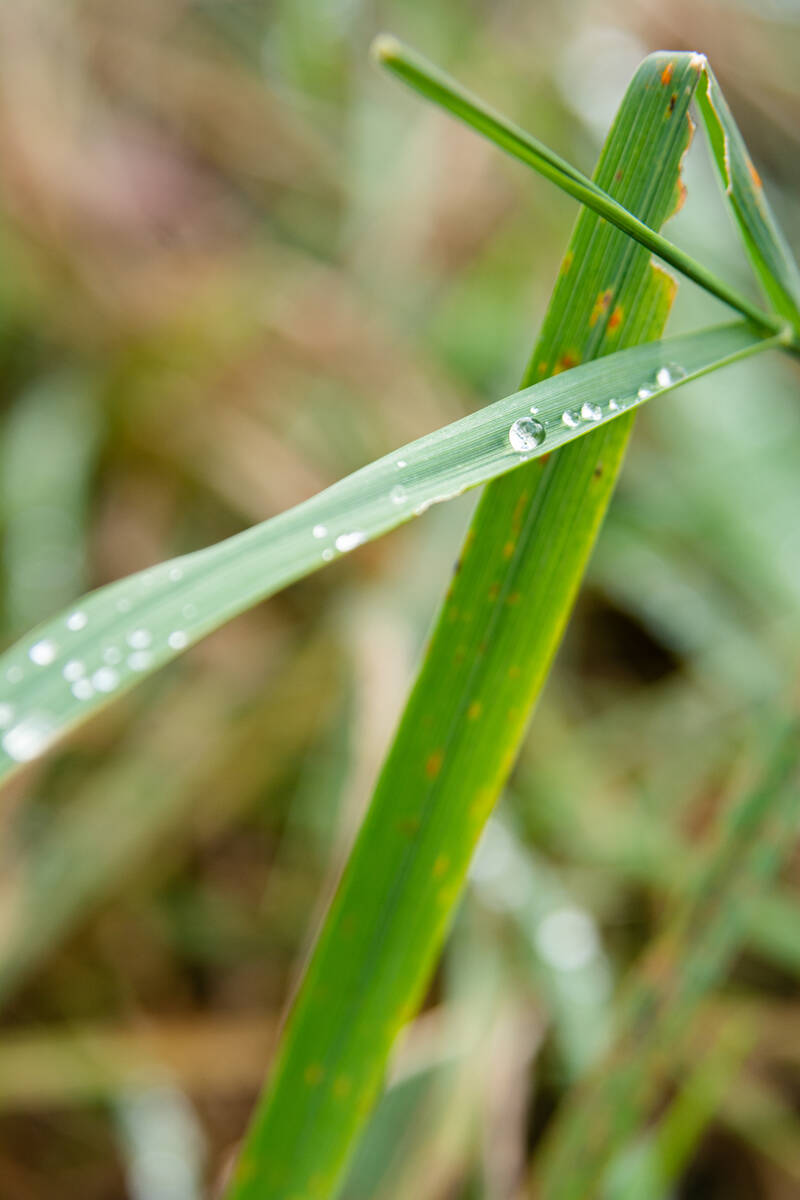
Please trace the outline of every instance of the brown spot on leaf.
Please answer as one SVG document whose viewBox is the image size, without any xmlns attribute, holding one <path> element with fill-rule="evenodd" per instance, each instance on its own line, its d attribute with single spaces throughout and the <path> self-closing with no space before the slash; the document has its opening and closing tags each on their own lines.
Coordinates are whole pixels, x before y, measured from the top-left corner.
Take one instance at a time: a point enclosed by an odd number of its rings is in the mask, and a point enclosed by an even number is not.
<svg viewBox="0 0 800 1200">
<path fill-rule="evenodd" d="M 599 293 L 592 309 L 589 320 L 590 327 L 593 327 L 601 316 L 607 312 L 611 304 L 613 297 L 613 293 L 612 289 L 606 289 Z"/>
<path fill-rule="evenodd" d="M 568 251 L 563 258 L 561 266 L 561 275 L 566 274 L 569 270 L 572 264 L 574 257 L 573 252 Z"/>
<path fill-rule="evenodd" d="M 573 367 L 578 365 L 581 361 L 580 356 L 576 351 L 566 351 L 559 359 L 553 370 L 554 375 L 558 374 Z"/>
<path fill-rule="evenodd" d="M 673 92 L 669 100 L 668 109 L 668 115 L 672 115 L 674 111 L 677 100 L 677 94 Z"/>
<path fill-rule="evenodd" d="M 425 773 L 428 779 L 435 779 L 438 775 L 441 769 L 444 755 L 442 750 L 437 750 L 430 754 L 425 764 Z"/>
<path fill-rule="evenodd" d="M 623 306 L 617 304 L 611 314 L 608 321 L 608 331 L 614 331 L 619 327 L 624 317 L 624 311 Z"/>
<path fill-rule="evenodd" d="M 614 178 L 615 182 L 621 182 L 623 178 L 623 171 L 621 167 L 615 171 Z"/>
</svg>

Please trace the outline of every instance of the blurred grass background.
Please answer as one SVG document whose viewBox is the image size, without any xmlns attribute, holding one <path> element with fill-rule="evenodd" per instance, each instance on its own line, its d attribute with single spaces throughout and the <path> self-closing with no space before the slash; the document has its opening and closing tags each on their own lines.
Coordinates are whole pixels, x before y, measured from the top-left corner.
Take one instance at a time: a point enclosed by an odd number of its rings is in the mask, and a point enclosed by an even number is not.
<svg viewBox="0 0 800 1200">
<path fill-rule="evenodd" d="M 800 4 L 602 2 L 227 0 L 22 0 L 0 7 L 0 615 L 4 645 L 86 589 L 226 535 L 290 506 L 368 460 L 514 389 L 550 292 L 576 210 L 567 198 L 375 73 L 366 56 L 371 36 L 388 27 L 584 169 L 589 170 L 630 75 L 649 49 L 689 47 L 709 54 L 793 246 L 800 246 Z M 217 1194 L 262 1080 L 280 1016 L 362 812 L 474 501 L 466 496 L 300 584 L 206 641 L 6 788 L 0 806 L 0 1200 L 197 1200 Z M 511 1198 L 571 1086 L 607 1046 L 622 980 L 635 981 L 712 850 L 731 802 L 761 774 L 764 744 L 798 707 L 800 575 L 798 368 L 774 356 L 696 383 L 644 413 L 570 630 L 497 820 L 490 826 L 426 1008 L 397 1053 L 391 1082 L 347 1183 L 347 1198 Z M 728 974 L 688 1013 L 604 1187 L 607 1197 L 792 1197 L 800 1193 L 800 861 L 792 855 L 768 892 L 743 874 L 724 881 L 743 916 Z M 667 234 L 744 288 L 751 284 L 699 137 L 686 167 L 689 200 Z M 669 330 L 677 332 L 724 311 L 684 283 Z"/>
</svg>

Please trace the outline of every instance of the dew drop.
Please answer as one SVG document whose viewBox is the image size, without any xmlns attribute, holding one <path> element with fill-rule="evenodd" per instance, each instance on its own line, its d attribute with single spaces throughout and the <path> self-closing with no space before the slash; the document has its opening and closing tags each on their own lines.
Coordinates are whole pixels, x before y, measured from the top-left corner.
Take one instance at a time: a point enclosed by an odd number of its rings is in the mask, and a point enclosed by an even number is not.
<svg viewBox="0 0 800 1200">
<path fill-rule="evenodd" d="M 117 672 L 110 667 L 101 667 L 92 675 L 91 682 L 92 686 L 98 691 L 106 693 L 112 692 L 119 682 L 119 678 Z"/>
<path fill-rule="evenodd" d="M 395 465 L 397 469 L 401 469 L 406 468 L 407 464 L 406 460 L 402 459 L 397 459 Z"/>
<path fill-rule="evenodd" d="M 513 450 L 518 453 L 527 453 L 533 450 L 544 442 L 546 434 L 543 424 L 532 417 L 523 417 L 513 422 L 508 433 L 508 440 Z"/>
<path fill-rule="evenodd" d="M 2 745 L 9 757 L 18 762 L 28 762 L 35 758 L 45 750 L 52 739 L 54 732 L 52 720 L 44 714 L 35 713 L 25 718 L 7 731 L 2 738 Z"/>
<path fill-rule="evenodd" d="M 393 504 L 398 505 L 403 504 L 407 499 L 407 490 L 401 485 L 395 485 L 390 492 L 390 498 Z"/>
<path fill-rule="evenodd" d="M 580 412 L 580 416 L 585 420 L 595 422 L 602 419 L 602 410 L 600 406 L 596 404 L 587 401 L 583 403 Z"/>
<path fill-rule="evenodd" d="M 332 560 L 334 556 L 333 549 L 327 548 L 322 552 L 322 559 L 327 562 Z"/>
<path fill-rule="evenodd" d="M 4 703 L 0 703 L 0 728 L 5 728 L 12 723 L 14 712 L 13 708 L 10 704 Z"/>
<path fill-rule="evenodd" d="M 87 678 L 82 678 L 75 681 L 71 687 L 71 691 L 74 697 L 79 700 L 89 700 L 94 694 L 94 689 L 91 682 Z"/>
<path fill-rule="evenodd" d="M 9 683 L 19 683 L 23 678 L 24 674 L 22 669 L 18 666 L 11 666 L 6 673 L 6 678 Z"/>
<path fill-rule="evenodd" d="M 355 548 L 364 542 L 366 538 L 366 534 L 362 531 L 354 531 L 345 533 L 336 536 L 335 543 L 336 549 L 341 552 L 347 552 Z"/>
<path fill-rule="evenodd" d="M 105 662 L 111 665 L 115 665 L 121 662 L 123 656 L 121 651 L 118 647 L 110 646 L 103 651 L 103 658 Z"/>
<path fill-rule="evenodd" d="M 149 651 L 144 650 L 135 651 L 128 657 L 127 664 L 132 671 L 142 671 L 148 669 L 152 661 L 152 656 Z"/>
<path fill-rule="evenodd" d="M 64 679 L 68 682 L 74 682 L 82 677 L 85 673 L 85 669 L 84 665 L 81 661 L 73 659 L 67 662 L 64 667 L 62 672 Z"/>
<path fill-rule="evenodd" d="M 312 530 L 312 536 L 316 539 L 321 539 L 326 537 L 328 531 L 326 526 L 323 524 L 316 524 Z"/>
<path fill-rule="evenodd" d="M 152 640 L 149 631 L 142 629 L 136 629 L 130 633 L 127 637 L 128 644 L 135 649 L 143 649 L 149 646 Z"/>
<path fill-rule="evenodd" d="M 683 367 L 675 363 L 667 363 L 658 369 L 656 376 L 656 381 L 661 388 L 666 388 L 686 378 L 688 373 Z"/>
<path fill-rule="evenodd" d="M 182 614 L 185 619 L 190 620 L 197 615 L 197 609 L 195 604 L 188 603 L 182 607 Z"/>
<path fill-rule="evenodd" d="M 580 413 L 574 409 L 572 410 L 565 410 L 562 415 L 562 423 L 569 428 L 577 428 L 579 425 L 581 420 Z"/>
<path fill-rule="evenodd" d="M 126 612 L 130 610 L 131 606 L 131 600 L 126 597 L 122 597 L 117 601 L 116 606 L 118 611 L 122 612 Z"/>
<path fill-rule="evenodd" d="M 652 383 L 641 385 L 637 392 L 637 398 L 641 401 L 647 400 L 653 396 L 657 390 L 657 387 Z"/>
<path fill-rule="evenodd" d="M 616 399 L 613 398 L 609 400 L 608 408 L 610 412 L 616 412 L 620 411 L 620 405 Z"/>
<path fill-rule="evenodd" d="M 43 666 L 49 665 L 55 659 L 58 649 L 55 643 L 50 639 L 45 638 L 39 641 L 32 646 L 29 651 L 29 657 L 36 665 Z"/>
<path fill-rule="evenodd" d="M 539 413 L 539 409 L 537 406 L 533 405 L 531 406 L 530 407 L 530 412 L 535 415 Z"/>
<path fill-rule="evenodd" d="M 183 578 L 183 570 L 178 566 L 172 566 L 168 572 L 168 577 L 171 581 L 176 582 Z"/>
<path fill-rule="evenodd" d="M 168 644 L 172 649 L 179 650 L 185 647 L 188 643 L 188 638 L 186 633 L 182 630 L 177 630 L 169 633 L 167 640 Z"/>
<path fill-rule="evenodd" d="M 66 621 L 66 625 L 69 630 L 76 632 L 85 628 L 88 622 L 88 618 L 85 612 L 78 610 L 69 615 Z"/>
</svg>

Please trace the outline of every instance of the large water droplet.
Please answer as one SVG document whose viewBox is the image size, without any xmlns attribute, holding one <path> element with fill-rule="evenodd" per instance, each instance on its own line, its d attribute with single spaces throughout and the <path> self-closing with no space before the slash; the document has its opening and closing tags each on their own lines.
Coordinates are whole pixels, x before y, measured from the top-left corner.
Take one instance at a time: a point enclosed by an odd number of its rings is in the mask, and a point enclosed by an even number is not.
<svg viewBox="0 0 800 1200">
<path fill-rule="evenodd" d="M 172 649 L 177 650 L 185 648 L 188 643 L 188 638 L 186 633 L 182 630 L 175 630 L 169 634 L 167 640 L 168 644 Z"/>
<path fill-rule="evenodd" d="M 67 618 L 66 623 L 67 628 L 74 632 L 82 630 L 88 624 L 88 618 L 85 612 L 81 611 L 75 611 Z"/>
<path fill-rule="evenodd" d="M 36 665 L 45 666 L 53 662 L 58 652 L 58 648 L 55 642 L 46 638 L 39 641 L 32 646 L 29 651 L 29 657 Z"/>
<path fill-rule="evenodd" d="M 579 411 L 576 408 L 571 410 L 565 410 L 562 415 L 562 423 L 569 428 L 576 428 L 580 425 L 581 419 Z"/>
<path fill-rule="evenodd" d="M 512 449 L 518 453 L 529 453 L 544 442 L 546 434 L 545 429 L 541 422 L 532 417 L 523 417 L 513 422 L 509 430 L 508 437 Z"/>
<path fill-rule="evenodd" d="M 316 539 L 321 539 L 326 537 L 328 531 L 324 524 L 315 524 L 312 530 L 312 536 Z"/>
<path fill-rule="evenodd" d="M 656 381 L 661 388 L 666 388 L 686 378 L 688 373 L 680 364 L 670 362 L 659 368 L 656 374 Z"/>
<path fill-rule="evenodd" d="M 25 718 L 6 732 L 2 739 L 2 747 L 10 757 L 18 762 L 28 762 L 35 758 L 45 750 L 54 735 L 54 727 L 51 719 L 44 714 L 35 713 Z"/>
<path fill-rule="evenodd" d="M 366 534 L 362 531 L 354 531 L 345 533 L 336 536 L 335 543 L 336 549 L 342 552 L 348 552 L 363 543 L 366 538 Z"/>
<path fill-rule="evenodd" d="M 85 669 L 84 665 L 81 661 L 73 659 L 67 662 L 62 670 L 63 678 L 68 682 L 74 682 L 82 677 L 85 673 Z"/>
<path fill-rule="evenodd" d="M 112 692 L 119 682 L 119 678 L 117 672 L 110 667 L 101 667 L 92 675 L 91 682 L 94 688 L 98 691 L 106 693 Z"/>
<path fill-rule="evenodd" d="M 594 422 L 602 419 L 602 410 L 600 406 L 596 404 L 587 401 L 583 403 L 580 412 L 581 417 L 585 420 Z"/>
</svg>

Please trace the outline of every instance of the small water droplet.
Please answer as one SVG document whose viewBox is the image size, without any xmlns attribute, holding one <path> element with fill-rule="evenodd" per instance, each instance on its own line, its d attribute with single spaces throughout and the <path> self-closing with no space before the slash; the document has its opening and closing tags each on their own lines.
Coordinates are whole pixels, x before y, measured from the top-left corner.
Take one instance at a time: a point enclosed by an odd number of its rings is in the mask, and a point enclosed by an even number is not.
<svg viewBox="0 0 800 1200">
<path fill-rule="evenodd" d="M 152 639 L 150 633 L 144 629 L 136 629 L 130 633 L 127 637 L 128 644 L 135 649 L 143 649 L 149 646 Z"/>
<path fill-rule="evenodd" d="M 577 428 L 580 424 L 580 413 L 574 409 L 572 410 L 565 410 L 562 415 L 562 423 L 569 428 Z"/>
<path fill-rule="evenodd" d="M 587 401 L 583 403 L 580 412 L 580 416 L 585 420 L 594 422 L 602 419 L 602 410 L 600 406 L 596 404 Z"/>
<path fill-rule="evenodd" d="M 312 536 L 316 539 L 321 539 L 327 536 L 327 527 L 323 524 L 316 524 L 312 530 Z"/>
<path fill-rule="evenodd" d="M 131 606 L 131 600 L 126 597 L 122 597 L 116 601 L 117 610 L 121 612 L 126 612 L 130 610 Z"/>
<path fill-rule="evenodd" d="M 327 548 L 322 551 L 322 559 L 327 562 L 332 560 L 334 556 L 333 549 Z"/>
<path fill-rule="evenodd" d="M 401 485 L 395 485 L 390 492 L 390 498 L 393 504 L 398 505 L 404 503 L 407 499 L 407 490 Z"/>
<path fill-rule="evenodd" d="M 141 578 L 141 586 L 145 589 L 152 587 L 156 580 L 155 572 L 149 571 L 144 574 Z"/>
<path fill-rule="evenodd" d="M 608 407 L 610 412 L 615 412 L 620 411 L 620 405 L 616 399 L 612 398 L 609 401 Z"/>
<path fill-rule="evenodd" d="M 44 714 L 35 713 L 25 718 L 6 732 L 2 739 L 2 747 L 10 757 L 18 762 L 29 762 L 44 751 L 52 739 L 54 728 L 51 719 Z"/>
<path fill-rule="evenodd" d="M 686 378 L 688 373 L 681 365 L 674 363 L 668 363 L 659 368 L 656 374 L 656 381 L 661 388 L 666 388 Z"/>
<path fill-rule="evenodd" d="M 335 546 L 337 550 L 343 553 L 350 551 L 360 545 L 365 541 L 366 536 L 363 531 L 351 531 L 337 536 L 335 540 Z"/>
<path fill-rule="evenodd" d="M 397 459 L 395 465 L 397 469 L 401 469 L 406 468 L 407 464 L 406 460 L 402 459 Z"/>
<path fill-rule="evenodd" d="M 111 665 L 115 665 L 121 662 L 123 656 L 121 650 L 115 646 L 108 646 L 103 652 L 103 657 L 104 661 Z"/>
<path fill-rule="evenodd" d="M 178 582 L 183 576 L 183 571 L 181 567 L 177 566 L 172 566 L 168 572 L 168 576 L 171 581 Z"/>
<path fill-rule="evenodd" d="M 518 453 L 527 453 L 533 450 L 544 442 L 546 434 L 543 424 L 532 417 L 523 417 L 513 422 L 508 433 L 508 440 L 513 450 Z"/>
<path fill-rule="evenodd" d="M 197 612 L 196 604 L 188 603 L 182 607 L 182 614 L 185 619 L 190 620 L 196 616 Z"/>
<path fill-rule="evenodd" d="M 8 727 L 13 719 L 14 713 L 13 707 L 9 704 L 5 703 L 0 703 L 0 728 Z"/>
<path fill-rule="evenodd" d="M 85 628 L 88 622 L 88 618 L 85 612 L 77 610 L 71 614 L 66 621 L 66 625 L 69 630 L 76 632 Z"/>
<path fill-rule="evenodd" d="M 6 676 L 7 681 L 11 683 L 18 683 L 24 678 L 24 671 L 18 666 L 13 666 L 7 669 Z"/>
<path fill-rule="evenodd" d="M 57 654 L 58 649 L 56 643 L 50 639 L 45 638 L 34 644 L 29 650 L 29 657 L 36 665 L 45 666 L 53 662 Z"/>
<path fill-rule="evenodd" d="M 646 400 L 652 397 L 658 389 L 653 383 L 651 383 L 641 385 L 637 392 L 637 396 L 640 401 Z"/>
<path fill-rule="evenodd" d="M 530 408 L 530 412 L 535 415 L 539 413 L 539 409 L 537 406 L 533 405 Z"/>
<path fill-rule="evenodd" d="M 74 697 L 79 700 L 89 700 L 94 694 L 94 689 L 90 681 L 86 678 L 81 678 L 74 682 L 71 688 L 71 691 Z"/>
<path fill-rule="evenodd" d="M 188 638 L 186 633 L 180 629 L 169 633 L 167 640 L 168 644 L 172 649 L 179 650 L 185 647 L 188 643 Z"/>
<path fill-rule="evenodd" d="M 94 688 L 98 691 L 106 693 L 112 692 L 119 682 L 119 678 L 117 672 L 110 667 L 101 667 L 92 675 L 91 682 Z"/>
<path fill-rule="evenodd" d="M 81 661 L 73 659 L 67 662 L 62 670 L 63 678 L 68 682 L 73 682 L 81 678 L 85 673 L 85 669 L 84 665 Z"/>
<path fill-rule="evenodd" d="M 143 650 L 132 652 L 127 660 L 127 664 L 132 671 L 140 671 L 148 669 L 152 661 L 152 656 L 149 651 Z"/>
</svg>

